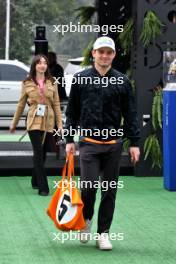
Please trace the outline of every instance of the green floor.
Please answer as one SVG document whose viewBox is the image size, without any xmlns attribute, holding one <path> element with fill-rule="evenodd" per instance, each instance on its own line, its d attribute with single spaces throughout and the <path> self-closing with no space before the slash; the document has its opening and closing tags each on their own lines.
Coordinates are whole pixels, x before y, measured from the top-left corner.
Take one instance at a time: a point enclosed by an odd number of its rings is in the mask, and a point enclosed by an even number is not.
<svg viewBox="0 0 176 264">
<path fill-rule="evenodd" d="M 45 212 L 51 197 L 41 197 L 37 195 L 37 191 L 30 189 L 30 177 L 0 177 L 0 264 L 57 264 L 86 263 L 133 264 L 168 264 L 176 263 L 176 193 L 167 191 L 162 188 L 162 178 L 148 178 L 122 177 L 119 179 L 124 181 L 124 188 L 119 190 L 113 224 L 112 223 L 111 232 L 118 233 L 124 233 L 124 241 L 113 241 L 113 251 L 109 252 L 103 252 L 98 250 L 95 246 L 95 242 L 93 241 L 86 245 L 82 245 L 77 241 L 67 241 L 63 244 L 58 241 L 53 241 L 53 233 L 58 231 L 53 224 Z M 53 192 L 53 181 L 57 177 L 49 177 L 51 192 Z M 96 226 L 97 214 L 95 214 L 93 228 L 92 232 L 96 232 Z M 98 193 L 96 207 L 96 213 L 100 196 Z"/>
</svg>

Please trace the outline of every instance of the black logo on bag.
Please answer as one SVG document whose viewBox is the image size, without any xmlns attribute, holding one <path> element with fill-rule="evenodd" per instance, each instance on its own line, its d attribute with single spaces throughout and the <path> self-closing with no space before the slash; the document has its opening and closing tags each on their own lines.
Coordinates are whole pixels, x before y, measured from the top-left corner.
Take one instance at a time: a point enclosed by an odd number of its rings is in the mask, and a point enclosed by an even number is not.
<svg viewBox="0 0 176 264">
<path fill-rule="evenodd" d="M 58 218 L 60 222 L 66 213 L 68 209 L 68 203 L 72 202 L 71 201 L 70 196 L 66 194 L 64 194 L 62 201 L 60 205 L 59 211 L 58 214 Z"/>
</svg>

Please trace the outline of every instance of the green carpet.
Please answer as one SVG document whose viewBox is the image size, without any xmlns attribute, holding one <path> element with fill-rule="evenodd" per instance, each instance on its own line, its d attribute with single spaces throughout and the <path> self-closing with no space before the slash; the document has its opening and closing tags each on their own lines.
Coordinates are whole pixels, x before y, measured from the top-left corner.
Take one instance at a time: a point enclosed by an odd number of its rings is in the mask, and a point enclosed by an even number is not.
<svg viewBox="0 0 176 264">
<path fill-rule="evenodd" d="M 118 233 L 124 233 L 124 241 L 113 241 L 113 251 L 107 252 L 102 252 L 95 247 L 95 241 L 91 241 L 86 245 L 79 244 L 79 241 L 65 241 L 65 244 L 58 241 L 53 241 L 53 233 L 59 232 L 46 214 L 45 210 L 52 196 L 43 197 L 37 196 L 37 191 L 30 188 L 30 177 L 0 177 L 0 264 L 54 264 L 58 263 L 67 264 L 77 263 L 90 264 L 104 263 L 135 264 L 172 264 L 176 263 L 176 193 L 164 190 L 162 186 L 162 178 L 154 177 L 146 178 L 122 177 L 119 179 L 124 181 L 124 188 L 118 191 L 116 207 L 113 223 L 111 227 L 111 232 Z M 98 192 L 92 232 L 96 232 L 97 211 L 100 195 Z M 52 194 L 53 192 L 53 181 L 57 177 L 48 177 Z"/>
</svg>

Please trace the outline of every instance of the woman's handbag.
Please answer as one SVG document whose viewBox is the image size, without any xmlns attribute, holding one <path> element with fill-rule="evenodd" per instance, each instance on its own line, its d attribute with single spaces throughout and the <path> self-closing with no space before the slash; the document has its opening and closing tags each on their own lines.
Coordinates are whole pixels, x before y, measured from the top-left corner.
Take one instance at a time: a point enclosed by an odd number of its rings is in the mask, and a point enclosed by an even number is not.
<svg viewBox="0 0 176 264">
<path fill-rule="evenodd" d="M 63 169 L 62 175 L 62 179 L 58 183 L 57 189 L 54 194 L 47 210 L 47 213 L 53 221 L 58 229 L 63 230 L 61 231 L 79 230 L 83 229 L 85 227 L 85 223 L 82 210 L 83 210 L 83 203 L 81 199 L 80 194 L 75 185 L 75 183 L 73 186 L 72 178 L 74 170 L 74 159 L 73 154 L 70 154 L 67 158 L 66 162 Z M 67 178 L 66 175 L 66 170 L 68 169 Z"/>
</svg>

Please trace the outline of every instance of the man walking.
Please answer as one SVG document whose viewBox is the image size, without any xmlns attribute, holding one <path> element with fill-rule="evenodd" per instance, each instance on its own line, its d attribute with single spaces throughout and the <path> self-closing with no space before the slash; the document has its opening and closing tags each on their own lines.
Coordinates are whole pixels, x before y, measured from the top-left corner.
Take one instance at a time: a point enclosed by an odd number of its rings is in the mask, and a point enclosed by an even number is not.
<svg viewBox="0 0 176 264">
<path fill-rule="evenodd" d="M 101 174 L 100 183 L 104 182 L 108 183 L 108 188 L 101 187 L 101 200 L 98 213 L 98 226 L 97 231 L 98 235 L 97 246 L 103 250 L 112 250 L 112 245 L 109 239 L 109 232 L 113 217 L 115 206 L 115 201 L 117 188 L 112 188 L 111 182 L 118 182 L 120 160 L 123 142 L 121 132 L 120 134 L 121 119 L 123 116 L 123 130 L 124 136 L 130 140 L 130 150 L 131 160 L 134 164 L 139 160 L 140 152 L 138 147 L 139 133 L 135 103 L 130 82 L 126 76 L 112 68 L 112 61 L 116 55 L 114 42 L 111 38 L 102 36 L 94 42 L 92 54 L 94 59 L 94 66 L 74 75 L 74 81 L 72 84 L 66 115 L 66 129 L 79 127 L 85 132 L 81 135 L 79 143 L 80 159 L 81 181 L 90 182 L 91 184 L 81 188 L 81 194 L 84 205 L 83 213 L 86 223 L 86 228 L 81 231 L 80 241 L 84 243 L 88 242 L 89 238 L 86 234 L 90 234 L 97 188 L 94 183 L 98 181 Z M 69 135 L 66 138 L 66 153 L 75 153 L 75 146 L 73 136 Z"/>
</svg>

